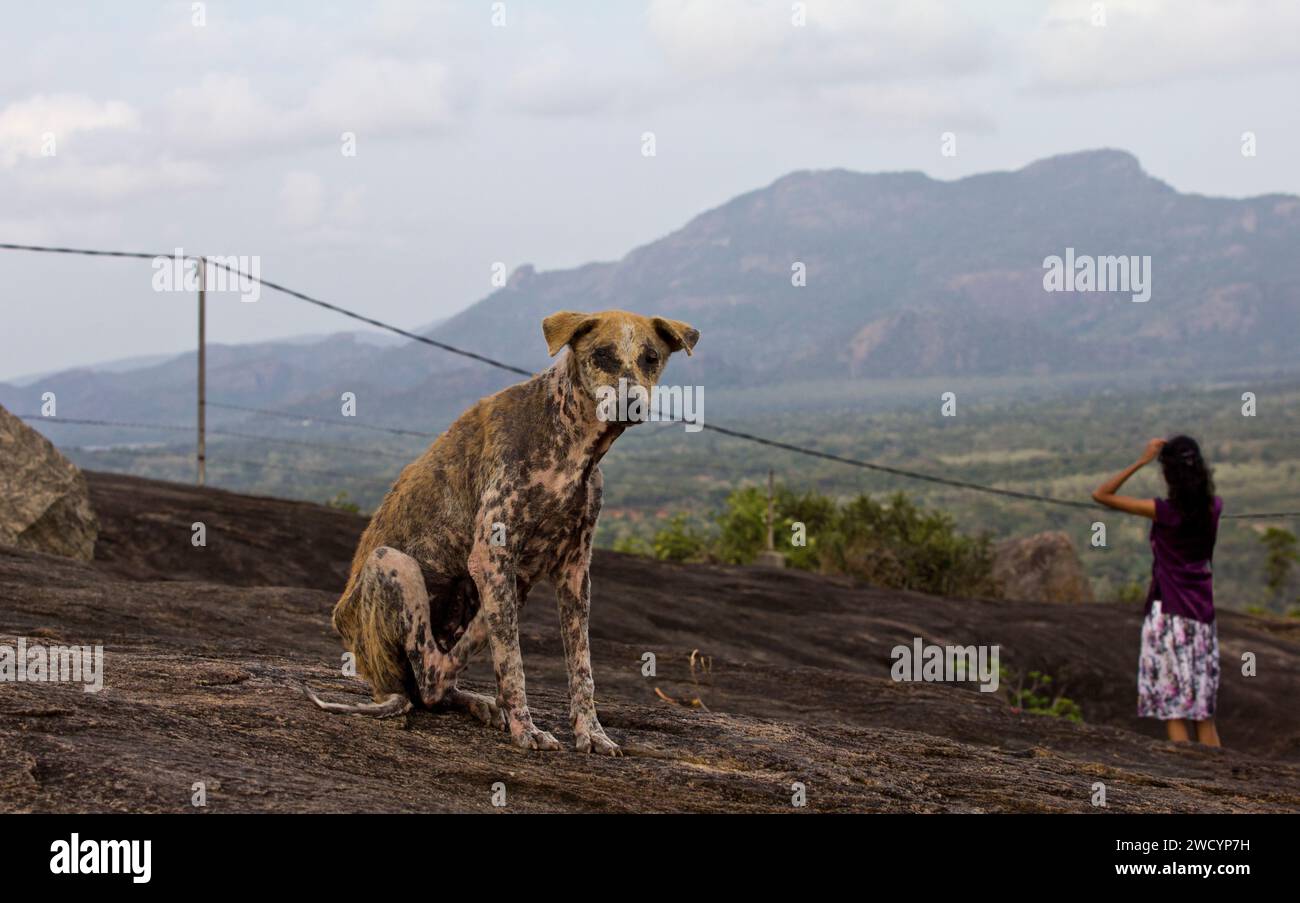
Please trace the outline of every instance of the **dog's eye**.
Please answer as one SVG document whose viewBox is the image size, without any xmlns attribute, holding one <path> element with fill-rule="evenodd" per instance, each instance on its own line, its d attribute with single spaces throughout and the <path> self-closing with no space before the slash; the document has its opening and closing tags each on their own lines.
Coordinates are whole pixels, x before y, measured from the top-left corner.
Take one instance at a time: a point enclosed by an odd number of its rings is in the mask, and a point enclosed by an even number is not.
<svg viewBox="0 0 1300 903">
<path fill-rule="evenodd" d="M 608 373 L 616 373 L 620 368 L 620 363 L 616 353 L 612 346 L 604 345 L 595 349 L 592 354 L 592 360 L 596 367 Z"/>
<path fill-rule="evenodd" d="M 654 348 L 648 348 L 642 353 L 640 361 L 642 370 L 647 371 L 652 370 L 657 367 L 661 359 L 660 355 Z"/>
</svg>

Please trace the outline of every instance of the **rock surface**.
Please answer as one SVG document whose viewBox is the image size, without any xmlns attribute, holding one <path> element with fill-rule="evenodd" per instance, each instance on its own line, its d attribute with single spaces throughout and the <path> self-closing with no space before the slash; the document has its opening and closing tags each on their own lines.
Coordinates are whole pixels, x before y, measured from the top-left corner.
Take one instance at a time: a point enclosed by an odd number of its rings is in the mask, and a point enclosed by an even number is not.
<svg viewBox="0 0 1300 903">
<path fill-rule="evenodd" d="M 1224 751 L 1156 740 L 1157 726 L 1133 718 L 1139 608 L 1120 605 L 1069 606 L 938 598 L 858 587 L 803 572 L 667 564 L 611 553 L 598 553 L 593 570 L 592 658 L 602 721 L 629 756 L 611 760 L 577 754 L 568 725 L 562 650 L 549 588 L 533 592 L 520 623 L 533 717 L 565 744 L 559 753 L 523 753 L 502 735 L 455 714 L 419 712 L 403 723 L 324 714 L 298 695 L 302 683 L 338 700 L 366 698 L 362 686 L 339 675 L 339 646 L 327 623 L 338 589 L 336 573 L 316 564 L 319 550 L 350 546 L 365 521 L 311 506 L 91 473 L 92 496 L 105 516 L 101 546 L 117 553 L 90 565 L 0 546 L 0 642 L 103 643 L 106 689 L 93 695 L 69 684 L 10 684 L 0 687 L 0 811 L 188 811 L 195 781 L 206 785 L 209 811 L 492 811 L 492 785 L 505 784 L 507 811 L 790 812 L 793 782 L 806 785 L 810 812 L 1089 811 L 1093 783 L 1106 783 L 1109 811 L 1296 811 L 1300 806 L 1300 712 L 1278 702 L 1300 695 L 1300 623 L 1222 612 L 1220 630 L 1225 661 L 1256 652 L 1260 676 L 1247 680 L 1225 665 L 1221 701 Z M 999 643 L 1008 669 L 1044 669 L 1062 679 L 1088 719 L 1082 724 L 1013 710 L 1002 695 L 951 684 L 894 683 L 888 650 L 917 636 L 934 643 Z M 205 550 L 188 545 L 188 525 L 194 510 L 217 511 Z M 480 661 L 464 683 L 488 690 L 491 670 Z M 218 562 L 246 581 L 234 586 L 210 579 Z M 646 652 L 656 655 L 656 676 L 641 673 Z M 273 524 L 274 541 L 261 542 L 258 523 Z"/>
<path fill-rule="evenodd" d="M 86 481 L 80 470 L 56 450 L 51 442 L 0 406 L 0 543 L 88 561 L 92 558 L 98 529 L 95 513 L 91 506 Z"/>
<path fill-rule="evenodd" d="M 1093 602 L 1092 589 L 1071 540 L 1063 531 L 1048 531 L 999 543 L 995 548 L 993 578 L 999 584 L 1001 597 L 1019 601 L 1039 601 L 1066 603 Z"/>
</svg>

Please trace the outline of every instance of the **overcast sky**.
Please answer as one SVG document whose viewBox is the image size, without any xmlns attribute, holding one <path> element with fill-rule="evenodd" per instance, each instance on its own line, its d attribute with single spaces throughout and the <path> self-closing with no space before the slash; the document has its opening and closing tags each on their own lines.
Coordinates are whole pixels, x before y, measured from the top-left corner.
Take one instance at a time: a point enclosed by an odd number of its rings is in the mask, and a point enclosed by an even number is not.
<svg viewBox="0 0 1300 903">
<path fill-rule="evenodd" d="M 0 46 L 0 241 L 260 257 L 262 276 L 401 324 L 416 327 L 460 310 L 489 293 L 493 262 L 551 269 L 616 258 L 673 230 L 698 213 L 797 169 L 918 170 L 944 180 L 1086 148 L 1115 147 L 1135 152 L 1146 170 L 1183 191 L 1232 196 L 1300 191 L 1300 52 L 1300 3 L 1191 1 L 969 2 L 830 0 L 655 0 L 651 2 L 233 2 L 209 0 L 199 26 L 193 3 L 6 3 Z M 0 252 L 0 379 L 127 356 L 188 350 L 195 344 L 193 296 L 153 292 L 150 263 Z M 219 294 L 208 307 L 213 341 L 242 342 L 351 328 L 351 323 L 270 292 L 253 305 Z M 1240 153 L 1244 131 L 1257 133 L 1257 157 Z M 943 132 L 957 134 L 957 156 L 940 154 Z M 656 156 L 642 155 L 644 132 L 654 132 Z M 355 156 L 343 153 L 343 133 L 355 134 Z M 1104 6 L 1105 27 L 1091 23 L 1098 5 Z"/>
</svg>

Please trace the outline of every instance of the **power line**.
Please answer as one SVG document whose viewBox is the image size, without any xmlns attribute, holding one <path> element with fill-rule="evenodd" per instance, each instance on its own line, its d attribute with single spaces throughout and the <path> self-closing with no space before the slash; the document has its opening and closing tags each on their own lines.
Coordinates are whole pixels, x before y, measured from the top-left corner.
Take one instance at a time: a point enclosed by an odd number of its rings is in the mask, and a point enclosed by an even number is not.
<svg viewBox="0 0 1300 903">
<path fill-rule="evenodd" d="M 775 440 L 768 439 L 729 428 L 706 424 L 705 428 L 726 435 L 771 447 L 874 471 L 952 487 L 1063 506 L 1092 509 L 1095 505 L 1079 501 L 1055 498 L 952 479 L 859 460 L 803 447 Z"/>
<path fill-rule="evenodd" d="M 701 424 L 705 428 L 732 437 L 799 454 L 910 479 L 988 494 L 1073 508 L 1092 509 L 1096 506 L 1085 502 L 1015 491 L 937 476 L 853 459 L 712 424 Z M 443 343 L 250 274 L 245 273 L 223 262 L 208 261 L 208 265 L 222 269 L 238 277 L 254 281 L 267 288 L 426 345 L 475 360 L 506 371 L 530 377 L 534 372 L 483 355 Z M 167 258 L 173 255 L 0 243 L 0 250 L 15 250 L 48 253 L 152 259 Z M 1231 518 L 1255 518 L 1300 516 L 1296 513 L 1282 512 L 1272 514 L 1224 515 Z"/>
<path fill-rule="evenodd" d="M 532 371 L 501 362 L 480 354 L 453 346 L 375 319 L 284 286 L 241 271 L 224 263 L 205 258 L 207 265 L 256 282 L 262 286 L 353 319 L 363 322 L 444 351 L 462 356 L 511 372 L 526 376 L 533 376 Z M 145 259 L 172 258 L 170 254 L 152 254 L 141 252 L 125 252 L 5 243 L 0 243 L 0 250 L 15 250 L 48 253 Z"/>
</svg>

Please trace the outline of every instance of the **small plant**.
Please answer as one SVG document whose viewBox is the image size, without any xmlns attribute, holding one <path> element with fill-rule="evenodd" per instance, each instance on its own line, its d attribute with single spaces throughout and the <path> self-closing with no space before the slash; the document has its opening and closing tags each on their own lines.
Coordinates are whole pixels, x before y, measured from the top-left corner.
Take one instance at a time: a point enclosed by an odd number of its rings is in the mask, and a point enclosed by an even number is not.
<svg viewBox="0 0 1300 903">
<path fill-rule="evenodd" d="M 1280 598 L 1285 589 L 1294 564 L 1300 560 L 1300 554 L 1297 550 L 1297 537 L 1287 530 L 1270 527 L 1259 537 L 1266 550 L 1265 576 L 1267 585 L 1274 599 Z"/>
<path fill-rule="evenodd" d="M 628 533 L 617 538 L 612 545 L 612 549 L 617 552 L 647 557 L 654 557 L 654 551 L 652 545 L 645 538 L 633 533 Z"/>
<path fill-rule="evenodd" d="M 1064 686 L 1053 688 L 1053 678 L 1044 672 L 1035 670 L 1014 675 L 1003 665 L 1000 669 L 1000 679 L 1008 686 L 1007 698 L 1014 711 L 1054 716 L 1078 723 L 1083 721 L 1082 711 L 1079 705 L 1064 695 Z"/>
<path fill-rule="evenodd" d="M 708 544 L 707 537 L 692 524 L 686 514 L 678 513 L 670 518 L 667 524 L 656 532 L 651 543 L 654 555 L 657 559 L 676 562 L 683 562 L 701 559 L 705 555 Z"/>
<path fill-rule="evenodd" d="M 346 491 L 341 491 L 335 496 L 326 502 L 326 506 L 330 508 L 347 512 L 353 514 L 360 514 L 360 509 L 358 504 L 352 501 Z"/>
<path fill-rule="evenodd" d="M 1111 601 L 1133 605 L 1144 604 L 1147 596 L 1147 587 L 1140 580 L 1131 580 L 1114 588 L 1111 595 Z"/>
</svg>

